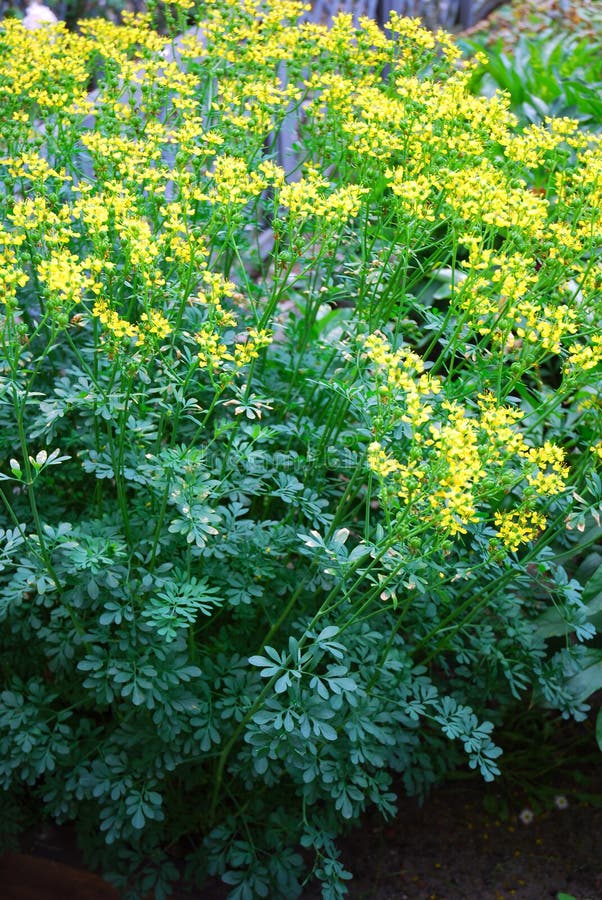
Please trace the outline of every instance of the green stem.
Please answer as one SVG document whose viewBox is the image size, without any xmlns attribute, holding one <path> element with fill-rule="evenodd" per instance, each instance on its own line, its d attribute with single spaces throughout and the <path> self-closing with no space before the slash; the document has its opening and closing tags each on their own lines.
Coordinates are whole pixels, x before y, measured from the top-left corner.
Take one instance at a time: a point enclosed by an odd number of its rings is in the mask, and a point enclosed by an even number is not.
<svg viewBox="0 0 602 900">
<path fill-rule="evenodd" d="M 426 655 L 420 659 L 421 664 L 426 665 L 449 646 L 450 642 L 460 629 L 470 622 L 490 601 L 492 597 L 508 584 L 516 575 L 515 569 L 510 569 L 489 583 L 487 590 L 481 593 L 479 600 L 475 602 L 475 597 L 471 593 L 465 601 L 455 608 L 447 617 L 437 624 L 436 629 L 430 632 L 415 645 L 415 653 L 419 653 L 423 647 L 427 647 L 436 636 L 446 631 L 447 627 L 459 619 L 461 620 L 450 632 L 444 635 Z M 546 534 L 525 556 L 522 561 L 523 568 L 539 553 L 543 546 L 550 542 L 555 531 L 554 525 L 558 525 L 563 521 L 564 515 L 559 515 Z M 461 619 L 463 613 L 470 608 L 469 614 Z M 462 596 L 461 592 L 458 597 Z"/>
<path fill-rule="evenodd" d="M 123 464 L 125 449 L 126 423 L 129 410 L 128 405 L 133 384 L 133 376 L 129 376 L 127 384 L 123 407 L 120 414 L 118 425 L 119 430 L 117 449 L 111 440 L 111 455 L 118 501 L 124 528 L 124 533 L 129 547 L 133 548 L 134 544 L 130 521 L 126 487 L 123 475 Z"/>
</svg>

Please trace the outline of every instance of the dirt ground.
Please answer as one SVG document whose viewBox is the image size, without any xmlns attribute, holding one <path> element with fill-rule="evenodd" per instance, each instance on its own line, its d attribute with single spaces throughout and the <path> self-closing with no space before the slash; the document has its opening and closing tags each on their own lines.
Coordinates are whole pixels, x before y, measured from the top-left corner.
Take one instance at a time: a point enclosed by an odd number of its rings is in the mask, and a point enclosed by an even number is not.
<svg viewBox="0 0 602 900">
<path fill-rule="evenodd" d="M 602 896 L 602 855 L 598 838 L 602 831 L 602 806 L 577 800 L 566 794 L 557 794 L 557 806 L 534 815 L 528 807 L 515 807 L 504 817 L 485 811 L 484 797 L 493 797 L 476 783 L 464 788 L 456 784 L 441 789 L 421 808 L 413 801 L 404 801 L 395 820 L 387 824 L 369 822 L 347 839 L 344 858 L 355 876 L 349 891 L 350 900 L 525 900 L 546 900 L 564 892 L 579 900 L 600 900 Z M 320 893 L 308 892 L 307 900 L 318 898 Z"/>
</svg>

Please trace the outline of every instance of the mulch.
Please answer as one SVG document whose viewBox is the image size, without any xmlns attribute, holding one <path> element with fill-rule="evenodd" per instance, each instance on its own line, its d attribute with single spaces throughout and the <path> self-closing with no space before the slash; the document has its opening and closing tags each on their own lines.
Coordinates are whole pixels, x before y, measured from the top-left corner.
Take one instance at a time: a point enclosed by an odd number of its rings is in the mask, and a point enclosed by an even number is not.
<svg viewBox="0 0 602 900">
<path fill-rule="evenodd" d="M 514 0 L 499 7 L 489 16 L 461 34 L 468 36 L 482 36 L 489 45 L 501 42 L 510 52 L 520 35 L 532 38 L 561 35 L 586 40 L 602 36 L 602 2 L 598 0 Z"/>
</svg>

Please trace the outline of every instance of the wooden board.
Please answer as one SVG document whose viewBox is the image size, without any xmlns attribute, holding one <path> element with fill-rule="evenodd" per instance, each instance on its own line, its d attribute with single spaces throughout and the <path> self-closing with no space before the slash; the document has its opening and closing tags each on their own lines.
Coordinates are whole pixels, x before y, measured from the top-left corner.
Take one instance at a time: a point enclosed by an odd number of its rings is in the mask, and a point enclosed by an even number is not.
<svg viewBox="0 0 602 900">
<path fill-rule="evenodd" d="M 51 860 L 18 853 L 6 853 L 0 859 L 0 895 L 3 900 L 119 900 L 119 893 L 98 876 L 76 868 Z"/>
</svg>

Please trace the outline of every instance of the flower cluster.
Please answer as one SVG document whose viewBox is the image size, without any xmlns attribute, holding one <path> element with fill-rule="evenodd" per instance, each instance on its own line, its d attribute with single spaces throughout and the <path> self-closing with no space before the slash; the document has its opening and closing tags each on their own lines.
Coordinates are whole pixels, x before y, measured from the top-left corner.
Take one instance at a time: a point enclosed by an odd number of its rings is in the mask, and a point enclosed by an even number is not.
<svg viewBox="0 0 602 900">
<path fill-rule="evenodd" d="M 406 512 L 410 507 L 416 518 L 431 522 L 449 537 L 466 534 L 469 526 L 493 518 L 503 545 L 513 552 L 539 534 L 546 522 L 545 515 L 536 509 L 537 504 L 566 491 L 569 475 L 563 448 L 548 441 L 541 447 L 529 447 L 520 426 L 524 414 L 519 410 L 497 403 L 493 394 L 483 393 L 472 406 L 440 398 L 444 385 L 423 372 L 424 362 L 407 348 L 392 350 L 389 342 L 380 334 L 371 334 L 363 340 L 364 356 L 370 364 L 380 400 L 386 399 L 386 413 L 379 417 L 383 436 L 395 433 L 399 421 L 411 426 L 410 438 L 389 440 L 392 453 L 388 453 L 377 440 L 369 445 L 367 458 L 369 467 L 384 483 L 389 482 L 386 494 L 387 502 L 401 505 Z M 500 485 L 522 499 L 515 510 L 498 509 Z M 380 387 L 385 373 L 385 394 Z"/>
</svg>

